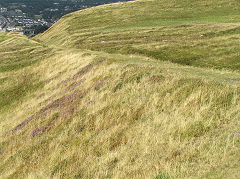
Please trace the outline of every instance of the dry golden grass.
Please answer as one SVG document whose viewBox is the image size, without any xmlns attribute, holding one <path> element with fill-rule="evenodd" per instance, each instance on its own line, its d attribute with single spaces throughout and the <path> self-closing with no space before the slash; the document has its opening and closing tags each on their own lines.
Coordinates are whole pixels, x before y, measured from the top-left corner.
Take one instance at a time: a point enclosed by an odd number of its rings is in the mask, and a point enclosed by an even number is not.
<svg viewBox="0 0 240 179">
<path fill-rule="evenodd" d="M 229 77 L 239 78 L 238 74 L 180 66 L 164 62 L 155 63 L 140 57 L 115 56 L 94 52 L 79 52 L 75 50 L 59 50 L 52 56 L 28 68 L 34 71 L 39 81 L 46 81 L 44 87 L 26 95 L 18 106 L 5 113 L 1 120 L 2 134 L 9 130 L 56 99 L 60 99 L 78 90 L 83 91 L 88 90 L 87 94 L 82 97 L 78 96 L 65 106 L 52 108 L 45 116 L 41 113 L 23 128 L 15 133 L 1 139 L 2 161 L 0 169 L 3 177 L 27 177 L 34 178 L 38 176 L 43 178 L 53 176 L 57 178 L 81 177 L 88 178 L 153 178 L 159 174 L 177 178 L 216 177 L 234 177 L 238 175 L 239 138 L 232 134 L 239 130 L 239 103 L 239 94 L 238 83 L 233 82 L 229 83 Z M 55 123 L 53 128 L 46 132 L 41 132 L 32 138 L 31 133 L 37 128 L 48 126 L 51 120 L 64 117 Z M 80 78 L 72 78 L 85 66 L 105 59 L 102 64 L 95 66 Z M 65 117 L 61 110 L 68 107 L 72 108 L 71 114 Z M 206 80 L 209 73 L 218 77 L 218 82 L 214 79 Z M 90 87 L 100 81 L 100 85 Z M 75 89 L 73 84 L 79 84 Z M 201 69 L 201 74 L 196 73 Z M 85 80 L 80 84 L 80 80 Z"/>
<path fill-rule="evenodd" d="M 94 51 L 73 46 L 68 48 L 64 47 L 74 36 L 69 36 L 59 31 L 59 37 L 53 42 L 48 41 L 56 31 L 53 26 L 47 33 L 37 37 L 39 42 L 14 34 L 0 34 L 2 41 L 0 45 L 0 52 L 2 59 L 0 65 L 0 85 L 0 170 L 1 178 L 172 178 L 238 178 L 240 169 L 240 127 L 239 123 L 240 77 L 239 71 L 232 68 L 215 69 L 210 65 L 206 68 L 187 66 L 159 60 L 151 56 L 140 54 L 127 54 L 120 51 L 107 53 L 108 49 L 107 45 Z M 117 10 L 130 5 L 121 3 L 91 9 L 79 13 L 89 13 L 93 11 Z M 141 35 L 133 38 L 141 42 L 135 46 L 142 50 L 160 46 L 153 42 L 144 44 L 141 40 Z M 78 17 L 76 13 L 66 17 L 57 24 L 56 29 L 63 21 Z M 138 1 L 136 7 L 143 7 L 141 3 L 148 3 L 152 6 L 151 1 Z M 237 23 L 224 25 L 221 21 L 220 26 L 225 30 Z M 215 38 L 203 43 L 219 45 Z M 163 5 L 171 7 L 175 5 L 168 2 L 162 0 Z M 227 38 L 238 38 L 238 34 L 227 34 Z M 235 50 L 236 39 L 232 40 L 231 50 Z M 217 46 L 216 54 L 227 48 Z M 195 3 L 206 3 L 213 4 L 213 1 L 203 1 Z M 113 31 L 103 38 L 114 36 Z M 220 36 L 220 41 L 224 42 L 224 35 Z M 93 34 L 90 38 L 101 39 Z M 198 25 L 191 28 L 196 32 Z M 179 33 L 183 34 L 183 29 L 179 28 Z M 223 0 L 218 3 L 229 4 Z M 20 47 L 17 51 L 13 50 L 16 46 Z M 202 41 L 193 41 L 199 45 Z M 117 41 L 120 47 L 124 44 Z M 167 31 L 175 28 L 167 27 Z M 54 42 L 63 46 L 55 46 Z M 215 25 L 209 25 L 215 30 Z M 145 34 L 147 27 L 141 33 Z M 127 37 L 116 32 L 121 37 Z M 187 1 L 182 1 L 184 6 Z M 131 1 L 133 8 L 135 3 Z M 170 42 L 166 44 L 172 46 Z"/>
</svg>

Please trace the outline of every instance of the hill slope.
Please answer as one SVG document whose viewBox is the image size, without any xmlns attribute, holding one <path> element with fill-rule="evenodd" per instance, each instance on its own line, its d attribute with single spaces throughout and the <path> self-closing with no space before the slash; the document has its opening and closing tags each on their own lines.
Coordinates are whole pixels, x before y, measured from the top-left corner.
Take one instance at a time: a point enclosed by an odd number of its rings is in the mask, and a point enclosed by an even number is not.
<svg viewBox="0 0 240 179">
<path fill-rule="evenodd" d="M 82 49 L 88 49 L 108 52 L 109 53 L 134 54 L 143 55 L 159 60 L 163 60 L 181 64 L 202 67 L 210 67 L 220 69 L 228 69 L 239 70 L 239 38 L 240 28 L 239 20 L 240 2 L 235 0 L 225 1 L 227 0 L 203 0 L 199 1 L 191 0 L 140 0 L 140 1 L 116 4 L 103 6 L 73 13 L 65 16 L 52 28 L 42 35 L 37 38 L 48 44 L 53 44 Z"/>
<path fill-rule="evenodd" d="M 239 46 L 238 16 L 239 1 L 216 1 L 171 1 L 159 0 L 149 1 L 145 0 L 97 7 L 67 15 L 48 31 L 34 39 L 28 39 L 16 34 L 0 34 L 0 142 L 0 173 L 3 178 L 158 178 L 238 178 L 240 169 L 239 156 L 240 151 L 239 124 L 240 76 L 238 68 Z"/>
</svg>

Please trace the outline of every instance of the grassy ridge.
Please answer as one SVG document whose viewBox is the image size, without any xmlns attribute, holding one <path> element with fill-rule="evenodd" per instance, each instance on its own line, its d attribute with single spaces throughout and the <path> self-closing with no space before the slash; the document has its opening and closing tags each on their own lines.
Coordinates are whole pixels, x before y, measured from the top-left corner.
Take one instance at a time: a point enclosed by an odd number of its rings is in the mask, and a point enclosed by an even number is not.
<svg viewBox="0 0 240 179">
<path fill-rule="evenodd" d="M 40 44 L 34 41 L 31 41 L 24 37 L 17 34 L 2 34 L 0 38 L 5 40 L 1 43 L 0 56 L 1 54 L 0 72 L 3 72 L 16 71 L 25 67 L 29 66 L 34 63 L 35 63 L 43 58 L 49 53 L 49 49 L 45 48 Z M 42 53 L 42 57 L 38 55 Z"/>
<path fill-rule="evenodd" d="M 1 83 L 0 96 L 0 110 L 2 114 L 5 109 L 12 110 L 9 107 L 17 101 L 29 91 L 32 89 L 37 88 L 41 86 L 39 82 L 35 82 L 36 78 L 34 72 L 28 71 L 26 69 L 36 63 L 47 57 L 49 55 L 50 49 L 44 47 L 40 44 L 34 41 L 28 40 L 27 38 L 17 34 L 12 33 L 6 34 L 2 33 L 0 37 L 5 40 L 0 44 L 1 47 L 0 50 L 1 61 L 0 62 L 0 79 Z"/>
<path fill-rule="evenodd" d="M 156 62 L 135 56 L 130 57 L 89 51 L 69 50 L 58 50 L 55 54 L 45 59 L 38 64 L 34 64 L 30 67 L 38 77 L 35 82 L 45 82 L 43 87 L 25 95 L 17 107 L 11 108 L 12 112 L 1 116 L 2 134 L 8 134 L 1 139 L 1 159 L 0 170 L 3 177 L 26 177 L 33 178 L 37 177 L 90 178 L 112 177 L 123 178 L 153 178 L 157 176 L 164 176 L 180 178 L 191 177 L 235 177 L 238 173 L 238 156 L 240 142 L 237 136 L 232 133 L 239 130 L 238 120 L 240 116 L 238 112 L 239 91 L 238 84 L 239 75 L 235 73 L 224 72 L 186 67 L 163 62 Z M 18 124 L 26 124 L 19 128 Z M 209 80 L 205 80 L 209 75 Z"/>
<path fill-rule="evenodd" d="M 239 126 L 240 75 L 238 71 L 238 7 L 238 1 L 181 1 L 150 1 L 146 0 L 98 7 L 74 13 L 66 16 L 47 32 L 31 40 L 15 34 L 0 34 L 0 39 L 5 39 L 0 45 L 1 58 L 0 68 L 5 70 L 0 71 L 0 102 L 1 106 L 0 119 L 0 172 L 2 178 L 237 178 L 240 169 L 239 160 L 240 147 Z M 12 70 L 6 65 L 18 67 Z"/>
<path fill-rule="evenodd" d="M 103 6 L 85 11 L 80 11 L 66 16 L 55 25 L 52 29 L 37 38 L 51 45 L 51 43 L 76 48 L 103 51 L 110 53 L 133 54 L 137 54 L 147 56 L 159 60 L 169 61 L 180 64 L 193 66 L 235 70 L 239 71 L 239 35 L 240 31 L 239 24 L 239 2 L 234 0 L 228 1 L 224 0 L 220 1 L 193 1 L 175 0 L 165 1 L 140 1 Z"/>
</svg>

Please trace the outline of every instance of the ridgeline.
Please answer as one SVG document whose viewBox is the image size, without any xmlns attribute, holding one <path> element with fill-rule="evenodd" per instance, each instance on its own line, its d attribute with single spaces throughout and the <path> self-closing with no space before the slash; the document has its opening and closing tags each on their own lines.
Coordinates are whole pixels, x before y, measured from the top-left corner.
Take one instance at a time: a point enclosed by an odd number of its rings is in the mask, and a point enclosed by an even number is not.
<svg viewBox="0 0 240 179">
<path fill-rule="evenodd" d="M 30 39 L 15 33 L 0 33 L 0 178 L 167 178 L 237 178 L 240 174 L 240 70 L 239 56 L 240 24 L 240 1 L 234 0 L 140 0 L 124 3 L 118 3 L 91 8 L 66 15 L 44 33 Z"/>
</svg>

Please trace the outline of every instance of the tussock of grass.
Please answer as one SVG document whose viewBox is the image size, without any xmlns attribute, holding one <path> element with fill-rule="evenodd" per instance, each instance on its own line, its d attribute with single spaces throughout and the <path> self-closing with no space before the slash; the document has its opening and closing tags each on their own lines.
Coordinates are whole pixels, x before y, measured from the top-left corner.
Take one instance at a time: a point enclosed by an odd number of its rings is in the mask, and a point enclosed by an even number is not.
<svg viewBox="0 0 240 179">
<path fill-rule="evenodd" d="M 140 1 L 103 6 L 74 13 L 66 16 L 46 33 L 37 37 L 38 42 L 16 34 L 1 34 L 0 39 L 5 39 L 0 45 L 1 60 L 0 65 L 0 74 L 0 174 L 4 178 L 157 178 L 237 178 L 239 174 L 239 164 L 240 142 L 238 133 L 239 123 L 240 78 L 237 60 L 238 48 L 237 44 L 238 34 L 237 11 L 239 6 L 237 1 L 190 1 L 157 1 Z M 103 23 L 112 21 L 109 25 Z M 127 8 L 133 9 L 130 13 Z"/>
</svg>

